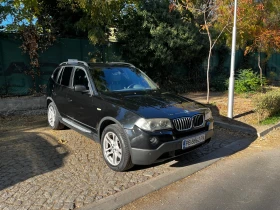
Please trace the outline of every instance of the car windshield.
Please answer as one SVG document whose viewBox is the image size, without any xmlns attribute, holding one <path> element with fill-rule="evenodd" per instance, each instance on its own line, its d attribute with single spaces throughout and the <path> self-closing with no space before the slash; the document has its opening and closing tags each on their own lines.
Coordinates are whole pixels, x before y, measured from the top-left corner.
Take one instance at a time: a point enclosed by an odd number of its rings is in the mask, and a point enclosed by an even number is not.
<svg viewBox="0 0 280 210">
<path fill-rule="evenodd" d="M 89 69 L 95 83 L 95 85 L 98 91 L 105 92 L 125 91 L 142 90 L 154 90 L 158 88 L 156 84 L 146 75 L 141 71 L 137 69 L 129 67 L 93 67 Z"/>
</svg>

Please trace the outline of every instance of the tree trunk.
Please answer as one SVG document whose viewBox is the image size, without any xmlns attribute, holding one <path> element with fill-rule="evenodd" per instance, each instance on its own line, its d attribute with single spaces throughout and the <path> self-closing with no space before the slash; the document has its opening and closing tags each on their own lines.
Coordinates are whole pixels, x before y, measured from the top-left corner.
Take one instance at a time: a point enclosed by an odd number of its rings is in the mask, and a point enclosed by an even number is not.
<svg viewBox="0 0 280 210">
<path fill-rule="evenodd" d="M 210 63 L 212 50 L 211 46 L 210 46 L 208 58 L 207 69 L 207 104 L 209 104 L 210 89 Z"/>
<path fill-rule="evenodd" d="M 209 104 L 210 88 L 210 65 L 212 49 L 212 40 L 211 36 L 207 23 L 205 13 L 204 11 L 204 18 L 205 26 L 207 33 L 209 41 L 209 52 L 207 66 L 207 104 Z"/>
<path fill-rule="evenodd" d="M 263 71 L 261 65 L 261 54 L 262 53 L 258 52 L 258 66 L 260 71 L 260 75 L 261 87 L 262 89 L 263 83 L 262 78 L 263 78 L 262 74 L 263 76 Z"/>
</svg>

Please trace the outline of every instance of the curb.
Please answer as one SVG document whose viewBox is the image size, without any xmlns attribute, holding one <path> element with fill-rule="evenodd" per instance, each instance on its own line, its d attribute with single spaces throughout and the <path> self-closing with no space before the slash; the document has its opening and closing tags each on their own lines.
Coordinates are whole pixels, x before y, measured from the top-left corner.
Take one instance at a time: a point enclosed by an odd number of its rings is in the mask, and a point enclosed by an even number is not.
<svg viewBox="0 0 280 210">
<path fill-rule="evenodd" d="M 257 130 L 254 128 L 250 128 L 242 126 L 235 125 L 219 121 L 214 121 L 214 125 L 218 125 L 217 126 L 232 130 L 239 131 L 241 131 L 248 134 L 253 135 L 257 135 Z"/>
<path fill-rule="evenodd" d="M 234 142 L 207 155 L 201 158 L 197 159 L 195 163 L 181 168 L 176 168 L 173 172 L 163 174 L 157 177 L 151 179 L 141 184 L 137 185 L 115 194 L 83 207 L 78 208 L 81 210 L 114 210 L 134 201 L 135 200 L 164 187 L 189 176 L 209 166 L 223 158 L 243 149 L 244 149 L 250 145 L 253 139 L 243 139 L 238 141 Z"/>
<path fill-rule="evenodd" d="M 266 135 L 271 131 L 279 127 L 280 127 L 280 122 L 276 123 L 276 124 L 271 126 L 271 127 L 264 129 L 266 130 L 260 131 L 255 130 L 257 129 L 251 128 L 247 128 L 243 126 L 232 125 L 232 124 L 227 123 L 219 121 L 214 121 L 214 125 L 228 129 L 237 131 L 241 131 L 248 134 L 255 136 L 256 134 L 258 137 L 262 137 Z"/>
<path fill-rule="evenodd" d="M 274 125 L 264 130 L 257 133 L 258 137 L 263 137 L 264 136 L 274 129 L 278 128 L 279 126 L 280 128 L 280 122 L 279 122 Z"/>
</svg>

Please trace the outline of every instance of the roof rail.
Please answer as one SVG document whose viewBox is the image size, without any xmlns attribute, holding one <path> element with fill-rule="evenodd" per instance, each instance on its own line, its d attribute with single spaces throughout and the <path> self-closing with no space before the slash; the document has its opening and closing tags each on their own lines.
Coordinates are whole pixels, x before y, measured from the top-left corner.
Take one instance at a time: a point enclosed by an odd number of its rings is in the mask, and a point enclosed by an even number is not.
<svg viewBox="0 0 280 210">
<path fill-rule="evenodd" d="M 88 66 L 87 62 L 83 61 L 79 61 L 76 59 L 68 59 L 68 61 L 66 62 L 59 63 L 61 64 L 59 66 L 66 64 L 79 64 L 79 63 L 84 65 L 88 67 Z"/>
<path fill-rule="evenodd" d="M 134 67 L 136 67 L 134 65 L 129 63 L 123 62 L 111 62 L 109 63 L 116 64 L 121 64 L 128 65 Z"/>
</svg>

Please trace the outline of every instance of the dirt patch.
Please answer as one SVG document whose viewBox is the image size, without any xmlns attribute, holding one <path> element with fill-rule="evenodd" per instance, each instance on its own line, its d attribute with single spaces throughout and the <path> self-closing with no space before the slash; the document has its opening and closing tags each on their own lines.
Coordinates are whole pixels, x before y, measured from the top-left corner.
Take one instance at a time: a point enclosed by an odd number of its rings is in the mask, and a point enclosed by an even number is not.
<svg viewBox="0 0 280 210">
<path fill-rule="evenodd" d="M 280 138 L 279 140 L 280 134 L 280 128 L 276 128 L 278 129 L 275 129 L 263 137 L 259 138 L 255 141 L 252 143 L 251 147 L 255 148 L 264 149 L 273 149 L 277 147 L 280 147 Z"/>
<path fill-rule="evenodd" d="M 228 106 L 228 93 L 218 92 L 210 93 L 210 104 L 208 105 L 211 109 L 214 116 L 216 120 L 223 121 L 228 123 L 233 124 L 244 126 L 248 125 L 252 126 L 258 130 L 263 130 L 270 126 L 264 125 L 260 125 L 258 121 L 259 117 L 257 112 L 256 112 L 254 107 L 253 100 L 257 94 L 237 95 L 237 93 L 234 97 L 234 102 L 233 119 L 227 118 Z M 192 99 L 204 104 L 206 104 L 206 93 L 202 92 L 197 92 L 195 93 L 190 93 L 184 94 L 184 96 Z"/>
</svg>

